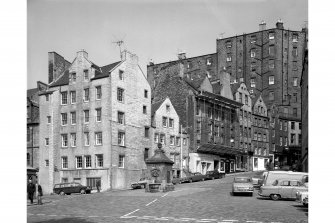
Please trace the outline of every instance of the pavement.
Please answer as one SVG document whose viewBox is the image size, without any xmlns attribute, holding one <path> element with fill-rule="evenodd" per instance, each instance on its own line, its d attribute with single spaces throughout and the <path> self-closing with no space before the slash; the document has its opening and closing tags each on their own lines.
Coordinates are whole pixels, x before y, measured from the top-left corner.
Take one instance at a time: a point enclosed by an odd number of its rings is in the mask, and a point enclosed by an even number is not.
<svg viewBox="0 0 335 223">
<path fill-rule="evenodd" d="M 276 201 L 258 197 L 256 189 L 253 197 L 241 196 L 231 196 L 231 189 L 233 176 L 238 175 L 254 176 L 258 174 L 249 172 L 247 173 L 227 174 L 225 178 L 200 182 L 180 184 L 176 185 L 175 190 L 167 193 L 147 193 L 142 189 L 134 190 L 112 191 L 82 195 L 73 195 L 61 196 L 57 195 L 45 196 L 43 205 L 27 205 L 27 222 L 34 222 L 58 223 L 62 222 L 82 222 L 86 223 L 97 222 L 207 222 L 234 222 L 262 223 L 308 222 L 308 208 L 304 207 L 295 201 L 280 200 Z"/>
</svg>

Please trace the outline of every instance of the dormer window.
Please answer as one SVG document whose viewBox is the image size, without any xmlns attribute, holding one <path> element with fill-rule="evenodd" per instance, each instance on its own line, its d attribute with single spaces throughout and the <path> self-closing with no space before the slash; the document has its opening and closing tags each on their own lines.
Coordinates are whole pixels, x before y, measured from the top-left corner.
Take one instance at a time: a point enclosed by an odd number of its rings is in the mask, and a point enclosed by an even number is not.
<svg viewBox="0 0 335 223">
<path fill-rule="evenodd" d="M 89 80 L 89 77 L 88 70 L 84 70 L 84 80 Z"/>
<path fill-rule="evenodd" d="M 294 42 L 298 42 L 298 35 L 296 33 L 292 35 L 292 41 Z"/>
<path fill-rule="evenodd" d="M 227 40 L 229 41 L 226 41 L 226 48 L 231 48 L 232 47 L 232 43 L 231 40 Z"/>
<path fill-rule="evenodd" d="M 274 32 L 269 32 L 269 40 L 275 39 L 275 35 Z"/>
</svg>

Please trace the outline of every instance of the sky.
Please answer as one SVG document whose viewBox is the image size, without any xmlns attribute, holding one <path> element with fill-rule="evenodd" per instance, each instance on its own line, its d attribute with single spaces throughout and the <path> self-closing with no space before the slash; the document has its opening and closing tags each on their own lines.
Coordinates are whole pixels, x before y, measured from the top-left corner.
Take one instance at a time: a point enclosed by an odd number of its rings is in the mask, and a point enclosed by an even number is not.
<svg viewBox="0 0 335 223">
<path fill-rule="evenodd" d="M 274 28 L 278 19 L 282 19 L 285 29 L 300 30 L 308 20 L 308 5 L 307 0 L 192 0 L 145 0 L 139 1 L 131 0 L 27 0 L 27 85 L 28 89 L 37 87 L 36 81 L 47 83 L 48 69 L 48 52 L 55 51 L 69 61 L 73 61 L 78 50 L 85 49 L 90 60 L 99 66 L 103 66 L 120 60 L 119 48 L 114 42 L 121 40 L 125 41 L 122 48 L 138 55 L 141 68 L 146 73 L 146 66 L 151 58 L 156 63 L 176 60 L 178 51 L 185 51 L 187 58 L 216 52 L 216 40 L 221 34 L 226 37 L 257 31 L 260 23 L 263 19 L 267 24 L 267 28 Z"/>
</svg>

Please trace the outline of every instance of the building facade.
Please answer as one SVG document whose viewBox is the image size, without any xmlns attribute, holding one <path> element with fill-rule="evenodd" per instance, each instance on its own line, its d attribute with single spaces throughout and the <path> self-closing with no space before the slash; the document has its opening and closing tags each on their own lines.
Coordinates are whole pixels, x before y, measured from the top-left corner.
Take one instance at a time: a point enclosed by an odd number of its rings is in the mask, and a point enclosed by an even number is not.
<svg viewBox="0 0 335 223">
<path fill-rule="evenodd" d="M 258 99 L 254 102 L 253 109 L 252 133 L 253 135 L 252 145 L 253 153 L 253 171 L 265 170 L 270 162 L 269 139 L 269 123 L 268 112 L 267 107 L 261 94 Z"/>
<path fill-rule="evenodd" d="M 299 83 L 301 76 L 303 58 L 306 39 L 306 33 L 304 28 L 302 31 L 295 31 L 284 29 L 283 21 L 278 21 L 275 28 L 271 29 L 266 29 L 266 23 L 262 22 L 259 26 L 259 31 L 227 38 L 221 38 L 217 40 L 217 45 L 218 71 L 225 70 L 231 74 L 231 78 L 232 84 L 238 84 L 243 81 L 248 88 L 253 98 L 258 98 L 260 93 L 269 107 L 274 104 L 279 105 L 289 104 L 285 108 L 290 115 L 300 118 L 301 103 L 300 98 L 301 93 Z"/>
<path fill-rule="evenodd" d="M 49 79 L 48 88 L 40 94 L 39 100 L 40 106 L 40 164 L 39 162 L 41 184 L 47 193 L 51 193 L 54 184 L 62 182 L 79 182 L 85 185 L 95 188 L 97 179 L 101 181 L 101 189 L 106 190 L 110 188 L 129 188 L 131 181 L 136 180 L 146 167 L 144 160 L 145 151 L 151 147 L 150 137 L 145 137 L 146 132 L 150 130 L 150 117 L 151 109 L 150 96 L 151 90 L 145 75 L 140 69 L 137 56 L 125 51 L 121 55 L 121 61 L 100 67 L 89 60 L 87 52 L 80 50 L 71 64 L 67 66 L 67 61 L 59 55 L 56 64 L 54 59 L 56 52 L 49 53 Z M 58 70 L 62 70 L 59 75 Z"/>
<path fill-rule="evenodd" d="M 305 54 L 304 64 L 303 68 L 301 81 L 300 86 L 301 84 L 302 100 L 301 98 L 302 104 L 302 128 L 301 132 L 302 136 L 302 148 L 301 165 L 302 171 L 307 172 L 308 172 L 308 52 L 306 49 Z"/>
<path fill-rule="evenodd" d="M 152 113 L 153 140 L 153 144 L 152 148 L 157 148 L 159 142 L 162 144 L 162 148 L 165 152 L 165 155 L 171 159 L 174 163 L 172 167 L 172 172 L 173 176 L 178 178 L 186 175 L 182 173 L 189 168 L 187 168 L 188 160 L 188 140 L 187 136 L 181 133 L 181 127 L 179 124 L 179 117 L 173 105 L 168 97 L 166 99 L 156 103 L 152 105 Z"/>
<path fill-rule="evenodd" d="M 252 113 L 252 100 L 249 92 L 245 84 L 241 83 L 236 90 L 234 94 L 235 96 L 235 100 L 243 104 L 243 106 L 238 110 L 239 124 L 239 132 L 238 143 L 241 150 L 245 150 L 248 154 L 247 156 L 237 156 L 236 166 L 237 170 L 253 170 L 252 164 L 253 160 L 251 155 L 249 154 L 252 150 Z"/>
<path fill-rule="evenodd" d="M 239 127 L 236 109 L 242 107 L 241 103 L 235 101 L 231 92 L 229 76 L 223 72 L 220 73 L 219 77 L 215 82 L 215 87 L 211 82 L 205 69 L 188 70 L 187 60 L 180 56 L 180 60 L 166 63 L 164 67 L 160 64 L 156 65 L 152 64 L 148 66 L 148 77 L 156 77 L 155 84 L 152 84 L 153 94 L 153 103 L 159 102 L 167 97 L 171 100 L 180 119 L 180 123 L 189 135 L 189 171 L 205 173 L 210 170 L 217 169 L 223 172 L 234 172 L 236 169 L 236 156 L 245 153 L 239 149 L 237 138 Z M 154 69 L 158 72 L 154 74 Z"/>
</svg>

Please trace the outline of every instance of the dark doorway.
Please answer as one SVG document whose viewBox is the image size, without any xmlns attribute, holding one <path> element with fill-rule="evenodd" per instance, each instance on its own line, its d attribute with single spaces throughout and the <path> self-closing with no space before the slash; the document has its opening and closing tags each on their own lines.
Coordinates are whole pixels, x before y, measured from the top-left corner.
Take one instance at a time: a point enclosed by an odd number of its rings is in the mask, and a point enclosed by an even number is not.
<svg viewBox="0 0 335 223">
<path fill-rule="evenodd" d="M 219 161 L 218 160 L 214 160 L 214 170 L 218 170 L 219 168 Z"/>
</svg>

